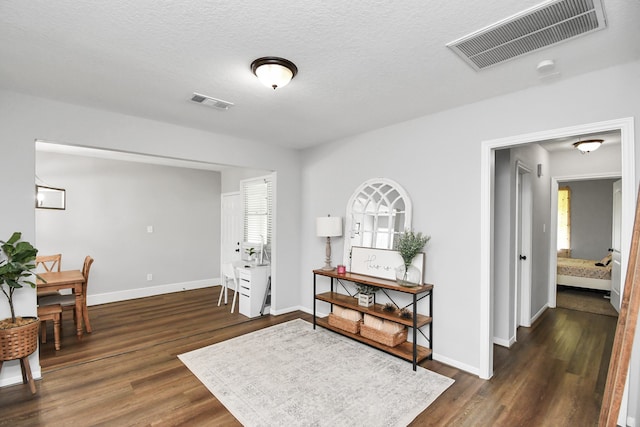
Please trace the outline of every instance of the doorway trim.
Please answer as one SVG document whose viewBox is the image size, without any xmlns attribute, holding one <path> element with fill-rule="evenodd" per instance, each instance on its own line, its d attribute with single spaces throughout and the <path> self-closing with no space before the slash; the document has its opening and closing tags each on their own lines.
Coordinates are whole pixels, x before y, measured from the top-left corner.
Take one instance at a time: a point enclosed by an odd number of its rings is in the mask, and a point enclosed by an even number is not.
<svg viewBox="0 0 640 427">
<path fill-rule="evenodd" d="M 495 166 L 495 150 L 541 141 L 590 133 L 617 130 L 621 131 L 621 175 L 623 180 L 622 223 L 624 258 L 628 253 L 633 223 L 633 216 L 635 209 L 635 187 L 636 183 L 635 172 L 634 137 L 633 117 L 625 118 L 568 127 L 483 141 L 481 142 L 480 213 L 481 228 L 480 233 L 480 309 L 479 378 L 488 379 L 493 376 L 493 292 L 493 271 L 492 267 L 493 249 L 493 194 L 492 189 Z M 626 264 L 622 272 L 623 278 L 626 273 Z"/>
<path fill-rule="evenodd" d="M 517 330 L 519 326 L 531 326 L 531 294 L 532 272 L 530 263 L 532 258 L 532 198 L 531 177 L 532 169 L 519 160 L 516 163 L 516 171 L 515 175 L 516 183 L 516 212 L 515 216 L 516 226 L 516 242 L 513 255 L 513 261 L 515 266 L 513 282 L 515 288 L 513 341 L 517 341 Z M 520 259 L 523 254 L 528 256 L 528 263 L 525 267 Z"/>
<path fill-rule="evenodd" d="M 548 282 L 549 284 L 549 295 L 548 304 L 550 308 L 555 308 L 557 301 L 556 289 L 557 255 L 557 215 L 552 214 L 550 220 L 549 274 Z M 608 173 L 604 172 L 603 173 L 560 176 L 555 176 L 551 177 L 551 213 L 558 211 L 558 198 L 559 182 L 570 181 L 584 181 L 602 179 L 607 179 L 622 178 L 621 173 L 617 172 L 612 172 Z M 621 270 L 626 271 L 626 264 L 627 260 L 623 258 L 621 261 Z M 621 181 L 624 183 L 624 179 Z"/>
</svg>

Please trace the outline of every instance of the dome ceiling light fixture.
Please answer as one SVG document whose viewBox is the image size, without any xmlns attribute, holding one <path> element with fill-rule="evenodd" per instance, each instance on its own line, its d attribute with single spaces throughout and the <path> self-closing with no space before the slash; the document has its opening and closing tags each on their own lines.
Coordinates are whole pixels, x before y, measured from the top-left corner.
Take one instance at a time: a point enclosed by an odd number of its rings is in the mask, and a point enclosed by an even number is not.
<svg viewBox="0 0 640 427">
<path fill-rule="evenodd" d="M 588 139 L 590 140 L 578 141 L 572 145 L 579 150 L 583 154 L 585 154 L 598 149 L 604 141 L 603 139 Z"/>
<path fill-rule="evenodd" d="M 261 83 L 274 89 L 286 86 L 296 75 L 298 70 L 295 64 L 286 59 L 278 57 L 262 57 L 253 61 L 251 65 L 251 69 Z"/>
</svg>

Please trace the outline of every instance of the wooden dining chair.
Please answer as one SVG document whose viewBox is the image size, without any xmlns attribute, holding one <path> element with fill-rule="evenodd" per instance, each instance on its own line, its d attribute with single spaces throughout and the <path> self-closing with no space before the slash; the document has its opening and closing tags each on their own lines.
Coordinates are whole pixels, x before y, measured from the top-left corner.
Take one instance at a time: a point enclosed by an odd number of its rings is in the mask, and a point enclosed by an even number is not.
<svg viewBox="0 0 640 427">
<path fill-rule="evenodd" d="M 56 254 L 52 255 L 41 255 L 37 256 L 35 261 L 36 269 L 41 271 L 48 272 L 61 271 L 61 260 L 62 254 Z M 60 293 L 56 291 L 45 291 L 38 293 L 38 297 L 50 296 L 55 295 L 59 295 Z"/>
<path fill-rule="evenodd" d="M 36 256 L 35 265 L 36 263 L 36 268 L 41 267 L 47 272 L 60 271 L 61 269 L 61 260 L 62 254 L 56 254 L 52 255 L 42 255 Z"/>
<path fill-rule="evenodd" d="M 61 328 L 62 306 L 59 304 L 53 304 L 40 307 L 40 305 L 37 310 L 39 320 L 40 318 L 41 340 L 42 343 L 46 343 L 46 336 L 47 332 L 46 325 L 46 321 L 53 321 L 54 341 L 55 350 L 60 350 Z"/>
<path fill-rule="evenodd" d="M 83 286 L 82 305 L 82 314 L 84 323 L 87 333 L 91 333 L 92 329 L 89 320 L 87 304 L 87 294 L 89 278 L 89 273 L 94 260 L 91 256 L 87 256 L 84 261 L 82 272 L 85 279 Z M 38 300 L 38 306 L 46 306 L 60 304 L 62 308 L 62 311 L 68 311 L 70 310 L 75 312 L 75 294 L 56 295 L 40 297 Z M 74 322 L 77 323 L 77 320 L 74 316 Z"/>
</svg>

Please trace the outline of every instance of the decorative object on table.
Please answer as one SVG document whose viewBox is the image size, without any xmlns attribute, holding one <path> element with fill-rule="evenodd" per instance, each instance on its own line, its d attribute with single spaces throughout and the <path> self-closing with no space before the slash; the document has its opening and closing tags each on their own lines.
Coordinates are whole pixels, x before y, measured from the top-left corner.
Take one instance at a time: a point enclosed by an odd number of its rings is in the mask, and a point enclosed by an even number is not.
<svg viewBox="0 0 640 427">
<path fill-rule="evenodd" d="M 348 271 L 354 272 L 351 262 L 351 251 L 354 246 L 376 249 L 392 249 L 399 235 L 405 230 L 412 228 L 412 204 L 411 199 L 405 189 L 398 183 L 388 178 L 373 178 L 367 180 L 355 189 L 348 201 L 346 206 L 345 219 L 343 262 L 346 266 Z M 400 263 L 393 265 L 394 269 Z"/>
<path fill-rule="evenodd" d="M 407 340 L 408 331 L 406 327 L 398 323 L 366 314 L 365 313 L 359 334 L 364 337 L 380 343 L 390 347 L 395 347 Z"/>
<path fill-rule="evenodd" d="M 330 238 L 342 236 L 342 217 L 333 217 L 329 216 L 323 217 L 318 217 L 316 220 L 316 233 L 318 237 L 326 237 L 326 246 L 325 250 L 326 254 L 325 265 L 321 268 L 324 270 L 333 270 L 334 268 L 331 264 L 331 247 Z"/>
<path fill-rule="evenodd" d="M 396 307 L 393 303 L 389 302 L 386 302 L 383 307 L 383 311 L 390 313 L 392 313 L 396 311 Z"/>
<path fill-rule="evenodd" d="M 255 249 L 254 247 L 250 247 L 246 249 L 245 250 L 245 251 L 250 261 L 254 261 L 254 256 L 256 253 Z"/>
<path fill-rule="evenodd" d="M 37 349 L 39 321 L 37 317 L 19 317 L 15 315 L 14 302 L 14 292 L 26 285 L 37 287 L 31 278 L 35 269 L 35 262 L 37 251 L 30 243 L 21 240 L 21 232 L 14 232 L 8 241 L 1 241 L 0 260 L 0 288 L 7 299 L 10 307 L 11 317 L 0 321 L 0 370 L 4 361 L 15 360 L 19 359 L 22 367 L 23 377 L 24 382 L 29 384 L 31 392 L 35 395 L 36 391 L 35 382 L 31 373 L 28 356 Z"/>
<path fill-rule="evenodd" d="M 377 287 L 369 285 L 363 284 L 358 284 L 356 285 L 358 292 L 358 305 L 365 307 L 369 307 L 374 305 L 375 301 L 375 293 L 378 289 Z"/>
<path fill-rule="evenodd" d="M 399 265 L 404 263 L 399 251 L 388 249 L 381 249 L 352 246 L 351 263 L 350 273 L 360 274 L 394 281 L 396 280 L 396 269 Z M 420 271 L 420 278 L 424 269 L 424 262 L 425 256 L 424 252 L 420 252 L 413 259 L 412 265 Z"/>
<path fill-rule="evenodd" d="M 411 311 L 406 308 L 403 308 L 400 312 L 400 317 L 406 319 L 412 319 L 413 317 L 413 315 Z"/>
<path fill-rule="evenodd" d="M 334 306 L 332 312 L 328 317 L 328 324 L 342 330 L 355 334 L 359 333 L 362 320 L 362 314 L 355 310 L 345 308 L 338 306 Z"/>
<path fill-rule="evenodd" d="M 343 265 L 338 265 L 337 268 L 337 274 L 346 274 L 346 267 Z"/>
<path fill-rule="evenodd" d="M 430 240 L 430 236 L 423 235 L 421 232 L 415 233 L 412 231 L 406 231 L 399 238 L 396 245 L 396 249 L 400 254 L 404 263 L 396 268 L 396 279 L 397 283 L 403 286 L 419 286 L 422 282 L 422 272 L 412 265 L 414 258 L 418 255 L 425 245 Z"/>
</svg>

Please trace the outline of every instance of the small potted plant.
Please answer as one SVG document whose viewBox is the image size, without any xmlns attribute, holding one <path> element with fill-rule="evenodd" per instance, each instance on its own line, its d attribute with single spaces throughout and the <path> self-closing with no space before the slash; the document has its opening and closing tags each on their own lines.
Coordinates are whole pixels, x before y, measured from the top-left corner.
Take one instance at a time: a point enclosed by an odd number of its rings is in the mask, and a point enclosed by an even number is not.
<svg viewBox="0 0 640 427">
<path fill-rule="evenodd" d="M 358 305 L 365 307 L 369 307 L 375 304 L 375 293 L 378 289 L 377 287 L 364 284 L 357 284 L 358 295 Z"/>
<path fill-rule="evenodd" d="M 421 281 L 419 269 L 413 266 L 412 262 L 416 255 L 422 250 L 426 243 L 430 240 L 430 236 L 423 235 L 421 232 L 415 233 L 412 231 L 407 231 L 398 238 L 396 249 L 400 254 L 403 260 L 403 264 L 396 269 L 396 275 L 397 283 L 403 286 L 413 287 L 418 286 Z"/>
<path fill-rule="evenodd" d="M 38 331 L 39 321 L 37 317 L 16 317 L 14 306 L 14 292 L 26 285 L 35 289 L 36 285 L 31 278 L 34 273 L 37 250 L 30 243 L 21 241 L 21 233 L 15 231 L 8 241 L 0 241 L 0 288 L 7 299 L 11 313 L 11 317 L 0 321 L 0 361 L 22 359 L 25 365 L 24 359 L 36 350 L 38 342 Z M 35 385 L 30 379 L 31 391 L 35 394 Z"/>
</svg>

